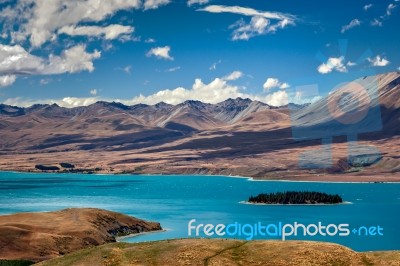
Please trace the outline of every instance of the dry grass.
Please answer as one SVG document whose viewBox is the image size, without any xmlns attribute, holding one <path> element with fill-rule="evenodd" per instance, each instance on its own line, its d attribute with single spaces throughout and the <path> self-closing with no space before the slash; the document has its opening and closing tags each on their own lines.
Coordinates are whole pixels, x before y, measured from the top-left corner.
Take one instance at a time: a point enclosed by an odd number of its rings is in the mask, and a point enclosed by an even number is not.
<svg viewBox="0 0 400 266">
<path fill-rule="evenodd" d="M 158 265 L 167 266 L 172 265 L 176 266 L 185 265 L 211 265 L 220 266 L 241 265 L 250 266 L 254 265 L 281 266 L 367 266 L 371 265 L 382 266 L 391 266 L 400 265 L 400 252 L 380 252 L 358 253 L 348 248 L 335 244 L 319 242 L 285 241 L 247 241 L 216 239 L 182 239 L 132 244 L 121 243 L 109 244 L 85 250 L 78 251 L 65 256 L 40 263 L 37 265 L 44 266 L 85 265 L 119 266 L 132 265 Z"/>
<path fill-rule="evenodd" d="M 99 209 L 85 208 L 77 208 L 53 212 L 35 213 L 22 213 L 0 216 L 0 258 L 12 260 L 19 259 L 24 259 L 38 262 L 52 258 L 78 250 L 115 241 L 114 234 L 123 233 L 122 231 L 129 233 L 137 233 L 143 231 L 161 230 L 159 223 L 148 222 L 125 215 L 114 212 Z"/>
</svg>

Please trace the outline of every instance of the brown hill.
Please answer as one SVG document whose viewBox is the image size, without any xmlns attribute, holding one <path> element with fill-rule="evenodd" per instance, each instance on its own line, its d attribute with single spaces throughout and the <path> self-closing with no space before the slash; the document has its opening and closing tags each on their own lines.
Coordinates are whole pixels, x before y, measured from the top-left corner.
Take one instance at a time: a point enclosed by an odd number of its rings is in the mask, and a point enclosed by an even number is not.
<svg viewBox="0 0 400 266">
<path fill-rule="evenodd" d="M 214 174 L 250 176 L 258 178 L 357 181 L 400 181 L 400 159 L 396 148 L 400 142 L 400 72 L 394 72 L 371 77 L 362 77 L 355 81 L 364 86 L 371 95 L 371 115 L 359 123 L 347 127 L 335 120 L 341 116 L 340 107 L 330 111 L 328 107 L 332 100 L 332 94 L 311 105 L 293 105 L 277 108 L 249 99 L 229 99 L 217 104 L 208 104 L 197 101 L 189 101 L 176 105 L 161 103 L 154 105 L 141 104 L 128 106 L 118 103 L 98 102 L 87 107 L 63 108 L 56 105 L 35 105 L 28 108 L 0 105 L 0 129 L 2 133 L 0 140 L 0 169 L 32 171 L 37 164 L 54 165 L 64 162 L 74 163 L 78 169 L 99 169 L 103 172 L 126 172 L 159 174 Z M 325 170 L 305 170 L 300 167 L 300 155 L 305 151 L 316 150 L 315 154 L 319 154 L 318 149 L 324 136 L 333 137 L 333 164 Z M 383 155 L 376 163 L 354 167 L 348 160 L 348 135 L 353 133 L 361 145 L 374 146 Z M 349 98 L 344 101 L 343 110 L 356 110 L 358 99 Z M 360 150 L 361 156 L 365 150 Z"/>
<path fill-rule="evenodd" d="M 85 265 L 112 265 L 116 266 L 123 265 L 161 265 L 165 266 L 176 265 L 246 265 L 251 266 L 255 265 L 278 266 L 306 266 L 310 265 L 317 266 L 339 265 L 346 266 L 392 266 L 399 265 L 400 259 L 400 252 L 378 252 L 358 253 L 348 248 L 335 244 L 319 242 L 293 241 L 247 241 L 216 239 L 183 239 L 179 240 L 170 240 L 135 244 L 119 243 L 109 244 L 86 250 L 78 251 L 62 257 L 37 264 L 42 266 Z"/>
<path fill-rule="evenodd" d="M 45 260 L 69 253 L 73 251 L 116 241 L 115 237 L 121 235 L 125 235 L 162 229 L 159 223 L 149 222 L 118 213 L 104 210 L 88 208 L 83 209 L 67 209 L 55 212 L 33 213 L 22 213 L 0 216 L 0 259 L 6 259 L 10 260 L 17 259 L 21 259 L 33 261 L 40 261 Z"/>
</svg>

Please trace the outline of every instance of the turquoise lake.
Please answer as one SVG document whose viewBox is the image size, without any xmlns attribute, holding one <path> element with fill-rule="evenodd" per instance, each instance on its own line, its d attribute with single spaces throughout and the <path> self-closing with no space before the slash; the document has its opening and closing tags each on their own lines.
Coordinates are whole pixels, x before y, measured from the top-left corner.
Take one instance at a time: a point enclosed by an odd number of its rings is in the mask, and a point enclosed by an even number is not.
<svg viewBox="0 0 400 266">
<path fill-rule="evenodd" d="M 296 237 L 291 237 L 287 239 L 325 241 L 339 243 L 358 251 L 383 250 L 400 250 L 400 184 L 380 183 L 327 183 L 305 182 L 252 181 L 247 179 L 216 176 L 148 176 L 124 175 L 44 174 L 0 172 L 0 214 L 8 214 L 20 212 L 50 211 L 74 207 L 95 207 L 120 212 L 140 218 L 160 222 L 166 232 L 152 233 L 123 239 L 122 241 L 135 242 L 174 238 L 188 238 L 188 222 L 195 218 L 197 223 L 228 224 L 237 222 L 243 224 L 255 224 L 259 222 L 264 224 L 291 223 L 316 224 L 320 222 L 324 224 L 349 224 L 349 228 L 379 226 L 383 228 L 383 236 L 366 236 L 352 233 L 348 236 L 323 236 L 305 237 L 301 234 Z M 275 206 L 240 204 L 251 195 L 268 192 L 288 191 L 289 190 L 304 190 L 340 194 L 345 201 L 352 203 L 339 205 Z M 270 237 L 256 236 L 255 239 L 280 239 L 280 237 Z"/>
</svg>

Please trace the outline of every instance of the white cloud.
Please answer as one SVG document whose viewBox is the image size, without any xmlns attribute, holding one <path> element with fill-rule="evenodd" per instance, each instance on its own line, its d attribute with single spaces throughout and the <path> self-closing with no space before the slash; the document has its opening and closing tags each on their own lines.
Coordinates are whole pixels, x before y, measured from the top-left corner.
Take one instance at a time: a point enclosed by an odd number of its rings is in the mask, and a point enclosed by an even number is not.
<svg viewBox="0 0 400 266">
<path fill-rule="evenodd" d="M 85 98 L 71 97 L 67 97 L 60 99 L 44 99 L 38 100 L 24 99 L 20 97 L 15 97 L 17 98 L 10 98 L 4 101 L 4 104 L 23 107 L 27 107 L 31 106 L 35 104 L 53 104 L 55 103 L 60 106 L 69 108 L 81 106 L 87 106 L 101 100 L 99 97 L 89 97 Z"/>
<path fill-rule="evenodd" d="M 236 6 L 210 5 L 206 7 L 198 10 L 213 13 L 230 13 L 252 17 L 248 23 L 242 19 L 233 24 L 228 28 L 234 29 L 232 36 L 232 40 L 247 40 L 255 36 L 262 35 L 275 32 L 279 29 L 283 29 L 290 25 L 295 25 L 296 17 L 290 14 L 286 14 L 277 12 L 259 11 L 251 8 Z M 274 23 L 270 22 L 272 21 L 277 21 Z"/>
<path fill-rule="evenodd" d="M 383 25 L 382 21 L 379 20 L 375 18 L 372 22 L 371 20 L 371 26 L 377 26 L 382 27 Z"/>
<path fill-rule="evenodd" d="M 268 19 L 274 19 L 278 20 L 289 19 L 293 20 L 296 18 L 292 15 L 290 15 L 277 12 L 259 11 L 251 8 L 236 6 L 211 5 L 204 8 L 198 10 L 200 11 L 204 11 L 212 13 L 231 13 L 243 15 L 248 16 L 260 16 L 264 17 Z"/>
<path fill-rule="evenodd" d="M 209 70 L 216 70 L 217 69 L 217 65 L 221 63 L 223 61 L 219 60 L 218 61 L 213 63 L 209 68 Z"/>
<path fill-rule="evenodd" d="M 58 30 L 58 34 L 66 34 L 72 36 L 88 36 L 101 37 L 107 40 L 111 40 L 116 39 L 122 35 L 131 34 L 134 30 L 134 28 L 130 26 L 124 26 L 116 24 L 112 24 L 105 27 L 95 26 L 82 26 L 78 27 L 74 26 L 65 26 Z"/>
<path fill-rule="evenodd" d="M 390 64 L 390 60 L 389 62 L 386 58 L 380 56 L 380 55 L 375 56 L 377 57 L 371 58 L 367 58 L 367 59 L 371 64 L 371 66 L 381 67 L 388 66 L 386 65 Z"/>
<path fill-rule="evenodd" d="M 264 102 L 268 104 L 269 105 L 276 106 L 280 106 L 287 105 L 289 102 L 289 96 L 286 91 L 282 90 L 280 90 L 266 96 L 264 100 Z"/>
<path fill-rule="evenodd" d="M 58 30 L 66 26 L 76 26 L 83 22 L 100 22 L 121 10 L 128 10 L 140 8 L 141 4 L 141 0 L 110 0 L 106 1 L 90 0 L 77 0 L 73 1 L 53 0 L 49 1 L 43 0 L 25 0 L 23 1 L 18 1 L 16 5 L 7 7 L 1 11 L 1 19 L 8 25 L 5 28 L 10 30 L 13 41 L 17 43 L 24 42 L 28 39 L 32 47 L 37 48 L 41 46 L 48 41 L 57 38 L 56 34 Z M 17 26 L 16 32 L 14 29 L 15 25 Z"/>
<path fill-rule="evenodd" d="M 249 94 L 242 92 L 243 88 L 230 84 L 226 77 L 221 78 L 216 78 L 209 83 L 205 83 L 200 79 L 195 79 L 194 83 L 191 88 L 178 87 L 174 89 L 169 89 L 161 90 L 151 95 L 146 96 L 142 95 L 137 96 L 131 99 L 115 99 L 99 97 L 94 95 L 90 97 L 67 97 L 60 99 L 39 99 L 33 100 L 20 98 L 20 97 L 8 99 L 3 103 L 18 106 L 30 106 L 37 103 L 48 104 L 57 103 L 59 106 L 68 107 L 87 106 L 101 100 L 111 102 L 111 101 L 120 102 L 127 105 L 132 105 L 141 103 L 148 104 L 155 104 L 162 101 L 171 104 L 178 104 L 188 100 L 198 100 L 207 103 L 217 103 L 225 100 L 229 98 L 236 98 L 238 97 L 261 101 L 274 106 L 280 106 L 288 104 L 288 102 L 299 103 L 306 103 L 315 100 L 303 98 L 302 95 L 292 95 L 288 92 L 284 90 L 280 90 L 271 94 L 259 95 Z M 233 76 L 237 77 L 240 75 L 236 74 Z"/>
<path fill-rule="evenodd" d="M 42 78 L 44 79 L 40 79 L 39 83 L 41 83 L 39 84 L 43 86 L 49 84 L 52 80 L 48 78 Z"/>
<path fill-rule="evenodd" d="M 240 71 L 233 71 L 233 72 L 226 76 L 222 78 L 223 80 L 230 81 L 236 80 L 242 77 L 243 75 L 244 74 Z"/>
<path fill-rule="evenodd" d="M 346 59 L 342 56 L 337 58 L 333 57 L 329 58 L 326 63 L 322 63 L 318 68 L 318 72 L 322 74 L 326 74 L 331 72 L 334 70 L 338 71 L 339 72 L 347 72 L 347 69 L 344 63 L 344 59 Z"/>
<path fill-rule="evenodd" d="M 203 83 L 201 79 L 196 79 L 191 89 L 186 89 L 181 87 L 171 90 L 163 90 L 149 96 L 145 96 L 141 95 L 127 102 L 131 104 L 141 103 L 154 104 L 163 101 L 170 104 L 178 104 L 187 100 L 197 100 L 209 103 L 215 103 L 220 102 L 228 98 L 246 97 L 246 95 L 240 92 L 239 87 L 235 86 L 229 85 L 225 79 L 217 78 L 208 84 Z"/>
<path fill-rule="evenodd" d="M 167 5 L 167 4 L 171 2 L 168 0 L 145 0 L 144 3 L 144 8 L 145 10 L 152 9 L 156 9 L 161 6 Z"/>
<path fill-rule="evenodd" d="M 96 96 L 98 92 L 97 89 L 92 89 L 91 91 L 90 89 L 90 94 L 94 96 Z"/>
<path fill-rule="evenodd" d="M 366 11 L 372 7 L 374 5 L 372 4 L 367 4 L 365 5 L 364 5 L 363 9 Z"/>
<path fill-rule="evenodd" d="M 341 32 L 342 33 L 344 33 L 350 29 L 361 25 L 361 21 L 357 19 L 353 19 L 350 23 L 342 27 Z"/>
<path fill-rule="evenodd" d="M 22 46 L 18 45 L 11 46 L 0 44 L 0 75 L 34 74 L 37 72 L 43 71 L 44 66 L 43 59 L 39 57 L 29 54 Z"/>
<path fill-rule="evenodd" d="M 82 98 L 72 97 L 68 97 L 61 99 L 25 100 L 21 98 L 13 98 L 9 99 L 4 102 L 6 104 L 21 106 L 30 106 L 36 103 L 46 103 L 50 104 L 55 103 L 61 106 L 66 107 L 86 106 L 100 100 L 111 101 L 115 101 L 130 105 L 141 103 L 150 104 L 155 104 L 162 101 L 171 104 L 178 104 L 188 100 L 197 100 L 209 103 L 217 103 L 225 100 L 229 98 L 235 98 L 239 97 L 256 99 L 256 96 L 242 93 L 241 90 L 238 86 L 234 86 L 228 83 L 229 81 L 224 78 L 215 78 L 214 80 L 207 84 L 200 79 L 196 79 L 192 87 L 188 89 L 181 87 L 173 89 L 167 89 L 159 91 L 157 93 L 147 96 L 140 95 L 131 99 L 111 99 L 95 97 Z"/>
<path fill-rule="evenodd" d="M 149 38 L 145 40 L 145 43 L 155 43 L 156 41 L 156 40 L 152 38 Z"/>
<path fill-rule="evenodd" d="M 209 3 L 209 0 L 188 0 L 187 3 L 188 6 L 195 5 L 193 4 L 203 5 Z"/>
<path fill-rule="evenodd" d="M 55 74 L 70 73 L 74 73 L 82 71 L 87 71 L 92 72 L 94 69 L 93 60 L 101 57 L 101 53 L 96 50 L 92 53 L 87 53 L 85 45 L 78 45 L 63 51 L 60 56 L 56 56 L 52 55 L 49 56 L 48 64 L 44 66 L 43 74 Z"/>
<path fill-rule="evenodd" d="M 243 20 L 239 20 L 234 24 L 229 27 L 234 29 L 232 36 L 232 40 L 247 40 L 253 37 L 270 33 L 275 33 L 278 29 L 282 29 L 289 25 L 294 25 L 294 21 L 284 19 L 272 25 L 270 24 L 270 20 L 260 16 L 255 16 L 251 18 L 250 23 L 247 23 Z"/>
<path fill-rule="evenodd" d="M 392 12 L 392 10 L 396 8 L 397 6 L 395 4 L 391 3 L 392 4 L 389 4 L 387 8 L 386 13 L 387 16 L 391 16 Z"/>
<path fill-rule="evenodd" d="M 174 72 L 179 70 L 182 68 L 179 66 L 175 67 L 173 67 L 166 70 L 165 72 Z"/>
<path fill-rule="evenodd" d="M 234 86 L 228 83 L 228 81 L 223 78 L 215 78 L 214 80 L 207 84 L 200 79 L 196 79 L 192 87 L 188 89 L 181 87 L 173 89 L 167 89 L 159 91 L 158 92 L 148 96 L 140 95 L 131 99 L 112 99 L 96 97 L 79 98 L 75 97 L 68 97 L 61 99 L 25 100 L 21 98 L 14 98 L 8 99 L 3 103 L 7 104 L 21 106 L 30 106 L 36 103 L 45 103 L 50 104 L 55 103 L 61 106 L 66 107 L 86 106 L 94 103 L 100 100 L 120 102 L 124 104 L 131 105 L 140 103 L 153 104 L 163 101 L 170 104 L 178 104 L 188 100 L 197 100 L 209 103 L 217 103 L 225 100 L 229 98 L 235 98 L 239 97 L 256 99 L 256 96 L 242 93 L 240 88 L 238 86 Z"/>
<path fill-rule="evenodd" d="M 357 63 L 350 61 L 349 61 L 345 64 L 350 67 L 358 65 L 357 64 Z"/>
<path fill-rule="evenodd" d="M 380 16 L 379 19 L 375 18 L 370 22 L 371 26 L 377 26 L 382 27 L 383 25 L 383 21 L 387 20 L 391 17 L 392 13 L 392 11 L 398 6 L 392 3 L 387 6 L 385 14 Z M 395 0 L 395 2 L 399 2 L 397 1 Z"/>
<path fill-rule="evenodd" d="M 18 45 L 10 46 L 0 44 L 0 76 L 2 76 L 2 82 L 3 86 L 12 84 L 18 75 L 46 75 L 68 73 L 74 73 L 82 71 L 87 71 L 92 72 L 94 69 L 93 60 L 100 58 L 101 53 L 96 50 L 92 53 L 86 52 L 86 47 L 83 45 L 78 45 L 63 51 L 60 56 L 50 54 L 48 58 L 46 59 L 30 54 L 22 47 Z"/>
<path fill-rule="evenodd" d="M 0 76 L 0 87 L 4 87 L 8 86 L 12 84 L 16 81 L 16 76 L 14 75 L 3 75 L 5 76 Z"/>
<path fill-rule="evenodd" d="M 269 20 L 263 17 L 259 16 L 253 16 L 248 24 L 244 20 L 240 20 L 231 26 L 229 27 L 231 28 L 235 28 L 232 37 L 233 40 L 247 40 L 254 36 L 263 34 L 268 26 L 270 22 Z"/>
<path fill-rule="evenodd" d="M 132 66 L 130 65 L 128 65 L 124 67 L 123 70 L 125 73 L 130 74 L 131 74 L 131 72 Z"/>
<path fill-rule="evenodd" d="M 147 52 L 146 56 L 149 57 L 154 56 L 160 59 L 173 60 L 175 59 L 169 55 L 171 49 L 170 46 L 166 46 L 164 47 L 157 47 L 153 48 L 149 51 Z"/>
<path fill-rule="evenodd" d="M 279 79 L 273 78 L 268 78 L 263 85 L 264 90 L 267 91 L 274 88 L 286 89 L 290 87 L 288 83 L 282 82 L 279 81 Z"/>
</svg>

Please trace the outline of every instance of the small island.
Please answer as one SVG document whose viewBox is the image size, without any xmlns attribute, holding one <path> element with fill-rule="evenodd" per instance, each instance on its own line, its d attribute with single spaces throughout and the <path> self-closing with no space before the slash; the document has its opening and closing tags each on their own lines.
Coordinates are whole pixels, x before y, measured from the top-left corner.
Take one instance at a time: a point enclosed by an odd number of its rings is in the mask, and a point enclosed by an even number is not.
<svg viewBox="0 0 400 266">
<path fill-rule="evenodd" d="M 319 192 L 305 191 L 295 192 L 297 191 L 289 191 L 285 192 L 281 192 L 264 194 L 264 193 L 260 194 L 257 196 L 250 196 L 248 202 L 258 204 L 302 204 L 300 205 L 307 204 L 338 204 L 343 203 L 342 198 L 338 194 L 332 195 L 324 193 Z"/>
</svg>

